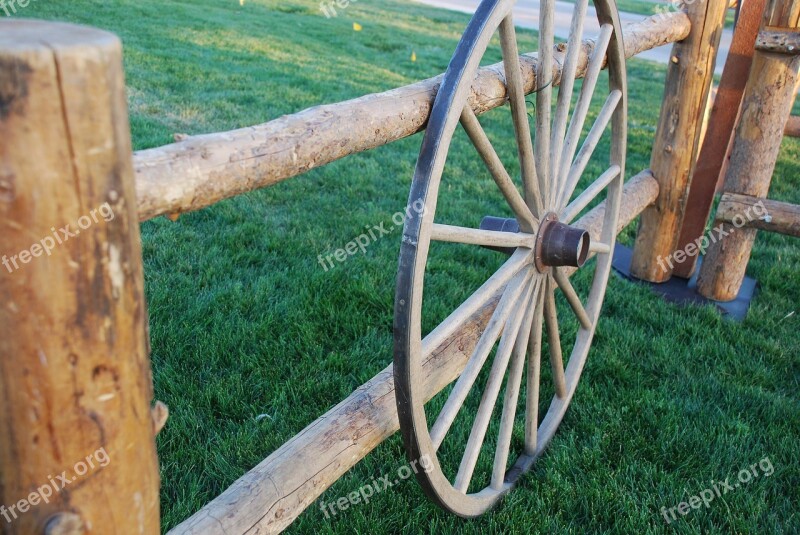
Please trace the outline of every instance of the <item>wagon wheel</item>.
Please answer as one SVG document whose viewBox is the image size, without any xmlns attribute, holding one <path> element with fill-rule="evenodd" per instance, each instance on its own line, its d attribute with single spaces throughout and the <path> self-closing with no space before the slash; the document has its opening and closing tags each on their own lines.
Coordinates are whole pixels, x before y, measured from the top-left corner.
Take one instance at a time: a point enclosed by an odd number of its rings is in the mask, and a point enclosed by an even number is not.
<svg viewBox="0 0 800 535">
<path fill-rule="evenodd" d="M 427 495 L 442 507 L 465 518 L 480 515 L 498 501 L 534 463 L 553 436 L 574 393 L 593 338 L 609 276 L 621 195 L 626 145 L 626 87 L 624 51 L 615 0 L 595 0 L 601 31 L 584 72 L 583 86 L 573 108 L 571 101 L 580 55 L 583 24 L 588 0 L 576 3 L 560 81 L 559 95 L 553 111 L 551 82 L 554 78 L 553 0 L 543 0 L 541 7 L 539 61 L 535 121 L 535 148 L 528 119 L 512 12 L 514 0 L 483 0 L 462 37 L 435 100 L 414 175 L 408 204 L 421 209 L 408 211 L 401 248 L 395 305 L 394 356 L 397 406 L 404 443 L 410 459 L 429 459 L 429 470 L 416 473 Z M 455 227 L 434 222 L 441 179 L 451 141 L 460 122 L 517 219 L 497 222 L 487 218 L 480 228 Z M 452 242 L 503 249 L 514 253 L 481 287 L 423 340 L 422 335 L 423 285 L 431 242 Z M 524 194 L 519 192 L 467 102 L 479 64 L 495 31 L 499 32 Z M 422 363 L 432 350 L 457 332 L 468 317 L 492 303 L 499 291 L 502 295 L 465 368 L 452 389 L 440 413 L 431 415 L 432 426 L 428 424 Z M 457 474 L 451 483 L 436 454 L 471 391 L 482 389 L 476 381 L 499 340 Z M 471 481 L 506 372 L 508 376 L 491 476 L 484 482 Z M 600 194 L 606 191 L 606 207 L 600 242 L 592 242 L 588 232 L 568 225 Z M 607 125 L 611 124 L 609 167 L 585 189 L 575 191 Z M 577 320 L 574 346 L 565 370 L 562 355 L 561 335 L 555 299 L 562 292 Z M 538 420 L 542 334 L 546 333 L 555 394 L 543 421 Z M 509 467 L 513 428 L 525 365 L 527 364 L 524 445 L 514 463 Z M 585 307 L 571 283 L 567 266 L 579 267 L 594 253 L 597 257 Z M 594 94 L 607 97 L 579 150 L 578 145 Z M 596 82 L 607 55 L 610 84 L 607 95 Z"/>
</svg>

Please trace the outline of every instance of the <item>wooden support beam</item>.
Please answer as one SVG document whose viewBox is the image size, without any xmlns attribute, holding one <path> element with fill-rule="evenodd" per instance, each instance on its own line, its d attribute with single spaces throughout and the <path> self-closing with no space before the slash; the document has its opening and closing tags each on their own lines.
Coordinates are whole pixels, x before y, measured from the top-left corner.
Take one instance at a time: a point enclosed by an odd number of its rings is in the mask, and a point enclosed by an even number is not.
<svg viewBox="0 0 800 535">
<path fill-rule="evenodd" d="M 389 366 L 343 401 L 282 446 L 197 513 L 170 531 L 170 535 L 230 535 L 248 533 L 277 533 L 284 529 L 340 477 L 384 440 L 397 431 L 399 427 L 394 396 L 393 367 Z M 427 378 L 426 387 L 428 400 L 459 376 L 503 292 L 501 288 L 491 303 L 465 321 L 458 333 L 434 349 L 423 365 Z M 658 182 L 645 171 L 632 179 L 624 186 L 618 231 L 628 225 L 643 209 L 654 201 L 658 194 Z M 599 239 L 605 211 L 604 201 L 574 224 L 589 231 L 594 239 Z"/>
<path fill-rule="evenodd" d="M 441 78 L 435 77 L 412 85 L 335 104 L 319 106 L 260 125 L 228 132 L 193 136 L 180 142 L 134 153 L 139 216 L 142 221 L 161 215 L 197 210 L 238 194 L 274 184 L 352 154 L 365 151 L 417 133 L 425 127 Z M 628 58 L 647 50 L 683 39 L 689 34 L 690 24 L 687 15 L 681 11 L 654 16 L 624 28 L 625 53 Z M 507 102 L 502 63 L 480 69 L 475 82 L 475 90 L 471 101 L 474 111 L 480 114 Z M 536 89 L 537 54 L 521 55 L 524 89 L 528 93 Z M 582 77 L 594 45 L 594 40 L 586 40 L 578 64 L 578 76 Z M 554 84 L 559 85 L 564 52 L 557 50 L 554 54 Z"/>
<path fill-rule="evenodd" d="M 719 42 L 723 27 L 727 0 L 707 0 L 703 2 L 687 2 L 692 31 L 686 39 L 674 45 L 666 83 L 660 118 L 654 142 L 650 168 L 660 185 L 660 195 L 655 205 L 643 213 L 634 249 L 631 270 L 636 277 L 653 282 L 662 282 L 670 277 L 670 273 L 662 270 L 658 263 L 659 257 L 667 257 L 675 250 L 683 217 L 683 209 L 699 147 L 702 125 L 713 76 Z"/>
<path fill-rule="evenodd" d="M 746 87 L 741 116 L 731 151 L 731 159 L 723 187 L 723 193 L 736 193 L 762 198 L 767 196 L 788 118 L 795 95 L 796 80 L 800 66 L 800 56 L 767 53 L 757 50 Z M 719 301 L 729 301 L 736 297 L 743 281 L 757 231 L 753 228 L 736 229 L 730 236 L 711 245 L 707 252 L 698 280 L 698 290 L 701 295 Z M 766 25 L 797 29 L 800 19 L 800 0 L 771 0 L 766 12 Z M 729 223 L 722 223 L 724 232 L 729 232 L 735 228 Z"/>
<path fill-rule="evenodd" d="M 754 197 L 754 196 L 725 193 L 722 197 L 716 213 L 716 220 L 737 226 L 768 231 L 796 237 L 800 237 L 800 206 L 788 203 Z M 758 212 L 764 212 L 763 217 L 746 217 L 747 214 L 754 214 L 758 216 Z"/>
<path fill-rule="evenodd" d="M 676 250 L 681 251 L 702 236 L 711 213 L 716 189 L 721 183 L 734 130 L 738 120 L 746 83 L 752 63 L 755 43 L 763 19 L 767 0 L 749 0 L 744 5 L 739 15 L 721 80 L 709 119 L 709 132 L 702 136 L 702 146 L 690 182 L 683 221 Z M 674 264 L 673 275 L 689 279 L 694 274 L 698 255 L 686 255 L 684 262 Z"/>
<path fill-rule="evenodd" d="M 10 534 L 159 533 L 159 473 L 150 408 L 152 388 L 140 242 L 120 41 L 114 35 L 94 29 L 58 23 L 0 19 L 0 256 L 0 426 L 0 504 L 4 504 L 0 531 Z"/>
</svg>

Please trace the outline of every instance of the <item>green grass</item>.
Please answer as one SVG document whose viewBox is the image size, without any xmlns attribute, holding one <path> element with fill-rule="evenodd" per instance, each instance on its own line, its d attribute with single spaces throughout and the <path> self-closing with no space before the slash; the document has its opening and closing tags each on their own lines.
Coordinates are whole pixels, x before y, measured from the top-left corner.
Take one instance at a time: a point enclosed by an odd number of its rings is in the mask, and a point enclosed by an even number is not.
<svg viewBox="0 0 800 535">
<path fill-rule="evenodd" d="M 744 324 L 729 322 L 709 308 L 680 308 L 665 303 L 645 288 L 612 277 L 598 333 L 577 394 L 549 450 L 517 489 L 496 509 L 472 522 L 452 517 L 430 504 L 412 479 L 328 520 L 315 503 L 290 528 L 297 533 L 589 533 L 790 533 L 799 531 L 800 345 L 800 249 L 791 238 L 759 233 L 748 271 L 761 289 Z M 367 153 L 353 156 L 268 189 L 247 194 L 170 222 L 161 217 L 142 226 L 156 396 L 171 407 L 171 419 L 158 439 L 162 470 L 163 528 L 174 527 L 303 428 L 391 362 L 393 293 L 399 247 L 398 230 L 326 272 L 316 257 L 342 247 L 369 226 L 385 222 L 404 207 L 421 137 L 416 136 Z M 137 150 L 170 142 L 173 134 L 220 131 L 258 123 L 306 108 L 396 87 L 443 72 L 468 18 L 462 15 L 391 0 L 362 0 L 327 20 L 314 2 L 297 0 L 221 1 L 78 1 L 34 3 L 20 15 L 77 22 L 109 29 L 123 38 L 134 144 Z M 482 215 L 503 209 L 489 179 L 462 136 L 457 136 L 450 158 L 440 210 L 446 221 L 474 224 Z M 648 166 L 663 88 L 665 67 L 637 60 L 630 61 L 629 176 Z M 500 260 L 492 253 L 450 248 L 433 259 L 441 273 L 430 279 L 433 315 L 443 315 Z M 385 474 L 394 475 L 405 462 L 400 438 L 394 435 L 336 483 L 321 499 L 330 503 Z M 768 456 L 775 470 L 667 526 L 659 512 Z M 800 204 L 800 141 L 785 140 L 770 197 Z M 511 129 L 500 109 L 481 119 L 507 163 L 515 154 Z M 533 49 L 535 35 L 520 31 L 523 51 Z M 635 225 L 623 231 L 622 240 L 631 243 Z M 459 422 L 454 432 L 464 434 L 469 423 Z M 353 20 L 363 25 L 361 33 L 352 31 Z"/>
</svg>

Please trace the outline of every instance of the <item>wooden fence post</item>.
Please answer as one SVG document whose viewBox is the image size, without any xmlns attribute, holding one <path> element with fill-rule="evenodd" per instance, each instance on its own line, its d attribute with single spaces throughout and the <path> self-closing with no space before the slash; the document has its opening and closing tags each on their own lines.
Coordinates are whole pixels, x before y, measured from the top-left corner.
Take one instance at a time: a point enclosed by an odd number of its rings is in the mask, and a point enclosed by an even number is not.
<svg viewBox="0 0 800 535">
<path fill-rule="evenodd" d="M 116 36 L 93 29 L 66 24 L 6 19 L 0 25 L 0 266 L 0 532 L 14 534 L 159 533 L 159 475 L 151 414 L 152 388 L 140 240 L 134 188 L 130 139 L 120 43 Z"/>
<path fill-rule="evenodd" d="M 675 249 L 683 216 L 683 209 L 692 171 L 699 148 L 700 136 L 713 76 L 719 42 L 721 36 L 728 0 L 696 0 L 686 3 L 691 24 L 691 33 L 686 39 L 675 44 L 671 54 L 660 118 L 654 142 L 650 168 L 660 186 L 657 203 L 643 212 L 633 254 L 631 273 L 638 278 L 652 282 L 663 282 L 671 277 L 671 269 L 666 261 Z"/>
<path fill-rule="evenodd" d="M 715 189 L 721 185 L 734 132 L 738 120 L 747 79 L 752 63 L 756 39 L 764 17 L 767 0 L 748 0 L 741 8 L 733 35 L 728 55 L 709 117 L 710 127 L 703 135 L 697 161 L 691 177 L 679 238 L 675 250 L 684 250 L 703 236 L 713 206 Z M 695 270 L 699 254 L 685 255 L 680 263 L 676 258 L 672 275 L 690 279 Z"/>
<path fill-rule="evenodd" d="M 767 195 L 794 97 L 800 59 L 796 50 L 780 53 L 762 50 L 757 47 L 743 99 L 741 116 L 732 147 L 730 163 L 723 186 L 723 192 L 763 198 Z M 714 226 L 722 225 L 720 237 L 710 245 L 698 278 L 698 290 L 701 295 L 719 301 L 728 301 L 736 298 L 743 281 L 757 230 L 715 220 Z M 765 24 L 766 28 L 796 29 L 800 20 L 800 0 L 771 0 L 766 11 Z M 754 214 L 741 214 L 742 222 Z"/>
</svg>

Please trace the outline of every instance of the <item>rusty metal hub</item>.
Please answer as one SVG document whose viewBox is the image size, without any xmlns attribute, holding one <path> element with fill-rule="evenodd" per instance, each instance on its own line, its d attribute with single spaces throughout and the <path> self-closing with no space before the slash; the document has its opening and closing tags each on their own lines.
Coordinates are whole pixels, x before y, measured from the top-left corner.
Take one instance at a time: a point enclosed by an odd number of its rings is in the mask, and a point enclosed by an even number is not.
<svg viewBox="0 0 800 535">
<path fill-rule="evenodd" d="M 550 267 L 558 267 L 563 266 L 580 267 L 587 261 L 591 241 L 589 233 L 585 230 L 567 225 L 558 221 L 557 214 L 550 212 L 541 219 L 535 246 L 535 263 L 538 270 L 543 273 Z"/>
</svg>

